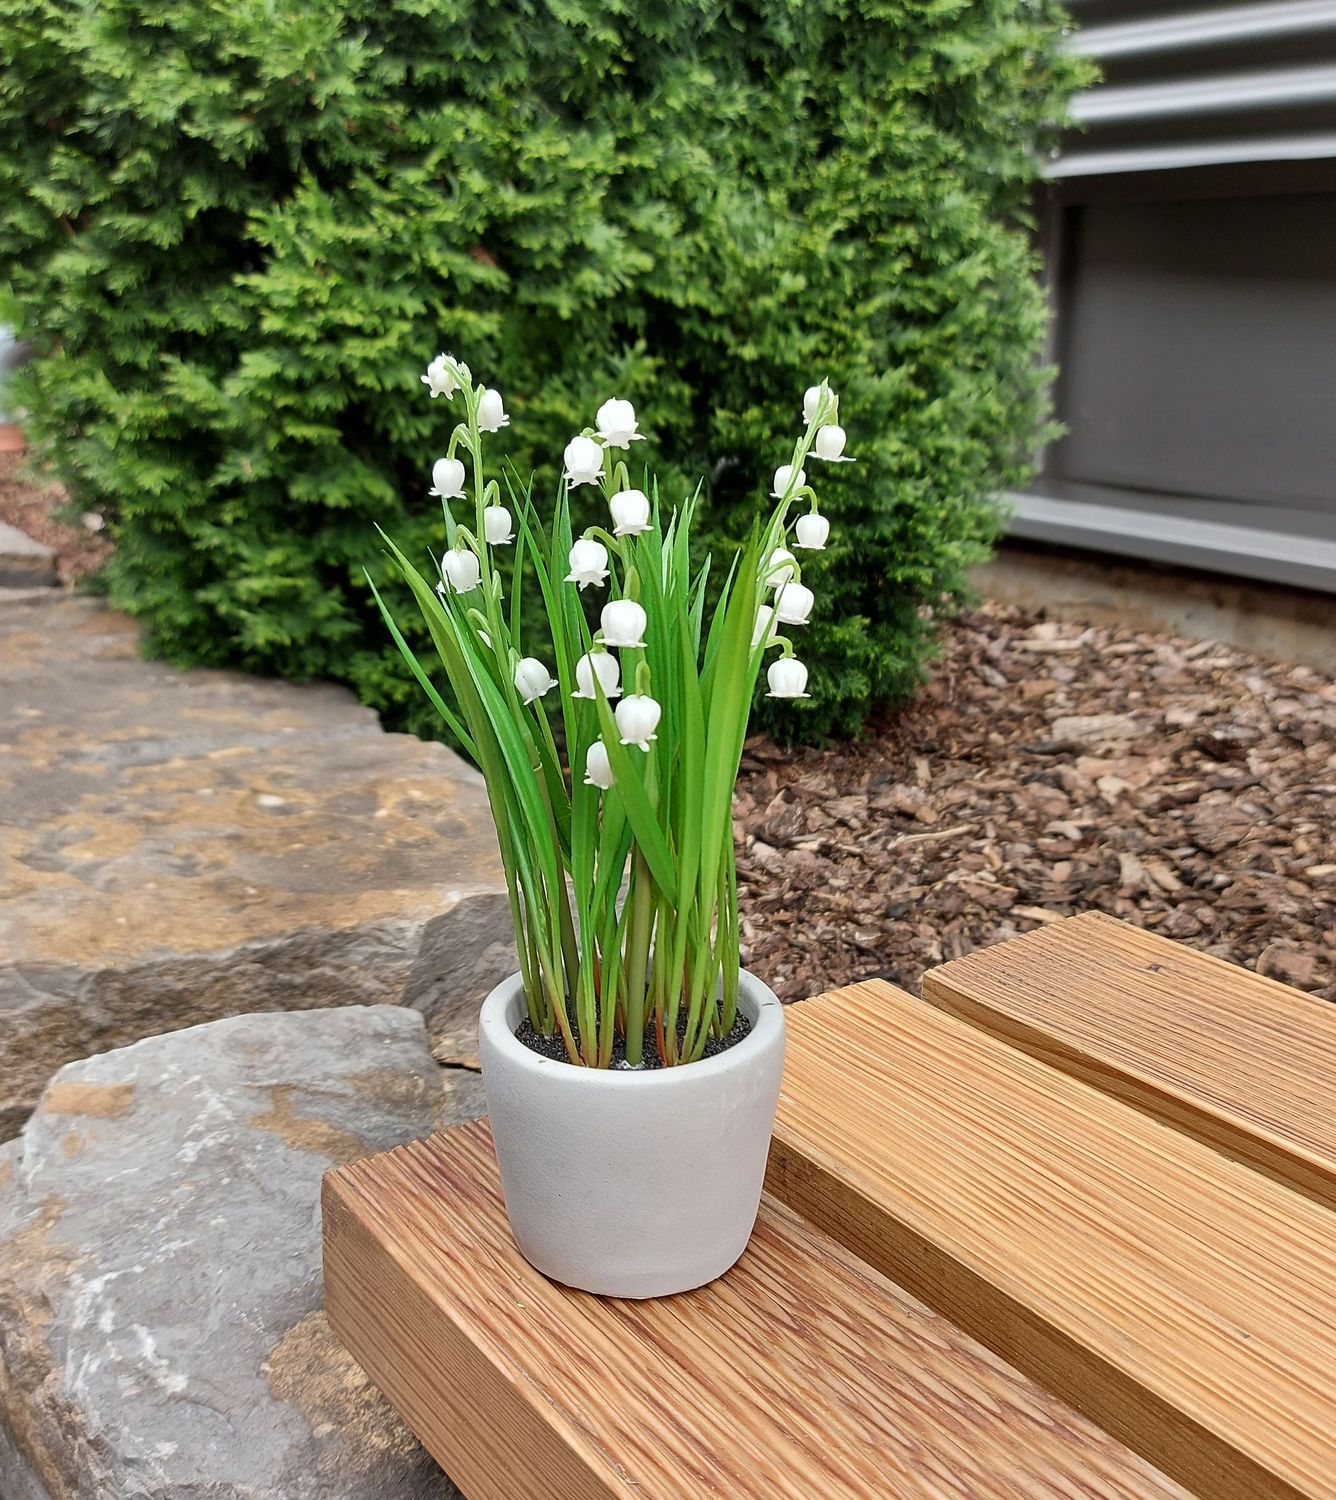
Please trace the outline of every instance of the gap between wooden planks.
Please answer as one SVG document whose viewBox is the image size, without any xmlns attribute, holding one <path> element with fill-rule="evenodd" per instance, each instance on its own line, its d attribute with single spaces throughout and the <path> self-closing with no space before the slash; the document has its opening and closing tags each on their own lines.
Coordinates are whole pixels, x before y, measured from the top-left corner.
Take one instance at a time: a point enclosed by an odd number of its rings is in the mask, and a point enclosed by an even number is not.
<svg viewBox="0 0 1336 1500">
<path fill-rule="evenodd" d="M 1312 1202 L 965 1023 L 877 981 L 791 1007 L 785 1081 L 767 1186 L 809 1220 L 1209 1500 L 1336 1496 L 1336 1219 Z"/>
</svg>

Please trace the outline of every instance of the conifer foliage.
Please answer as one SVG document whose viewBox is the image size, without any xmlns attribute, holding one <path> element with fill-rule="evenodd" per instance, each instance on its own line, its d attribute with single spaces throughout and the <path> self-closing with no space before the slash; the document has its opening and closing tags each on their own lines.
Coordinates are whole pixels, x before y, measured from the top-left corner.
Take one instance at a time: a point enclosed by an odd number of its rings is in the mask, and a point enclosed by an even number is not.
<svg viewBox="0 0 1336 1500">
<path fill-rule="evenodd" d="M 382 627 L 362 566 L 395 593 L 395 572 L 367 544 L 377 524 L 424 557 L 444 546 L 425 453 L 446 436 L 419 383 L 423 352 L 445 347 L 492 375 L 516 417 L 504 452 L 518 474 L 548 484 L 589 388 L 606 389 L 655 414 L 643 455 L 671 503 L 705 482 L 700 530 L 737 541 L 766 502 L 755 487 L 812 371 L 829 376 L 858 420 L 859 454 L 824 491 L 836 538 L 812 571 L 829 570 L 807 643 L 814 695 L 783 721 L 808 736 L 855 729 L 872 703 L 911 692 L 931 640 L 930 606 L 951 598 L 998 529 L 990 495 L 1024 479 L 1044 413 L 1043 314 L 1024 217 L 1036 158 L 1079 73 L 1056 49 L 1061 13 L 1046 0 L 654 0 L 98 0 L 0 0 L 0 280 L 10 280 L 38 355 L 20 379 L 30 430 L 81 506 L 105 509 L 115 528 L 110 597 L 146 621 L 150 648 L 169 659 L 347 681 L 393 724 L 435 733 L 435 721 Z"/>
</svg>

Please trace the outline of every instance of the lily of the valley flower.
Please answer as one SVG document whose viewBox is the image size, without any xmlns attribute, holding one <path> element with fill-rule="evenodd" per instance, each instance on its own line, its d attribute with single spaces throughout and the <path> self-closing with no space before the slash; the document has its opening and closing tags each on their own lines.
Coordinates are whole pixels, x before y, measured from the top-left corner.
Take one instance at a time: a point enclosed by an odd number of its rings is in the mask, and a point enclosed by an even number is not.
<svg viewBox="0 0 1336 1500">
<path fill-rule="evenodd" d="M 824 550 L 830 531 L 830 524 L 827 518 L 815 512 L 810 512 L 799 517 L 795 525 L 795 545 L 808 550 Z"/>
<path fill-rule="evenodd" d="M 815 600 L 813 591 L 800 583 L 790 582 L 781 586 L 776 595 L 775 610 L 778 620 L 786 624 L 798 625 L 807 623 Z"/>
<path fill-rule="evenodd" d="M 608 577 L 608 552 L 603 544 L 591 538 L 580 538 L 573 543 L 568 556 L 569 571 L 564 581 L 576 583 L 581 590 L 590 585 L 602 585 Z"/>
<path fill-rule="evenodd" d="M 819 409 L 821 397 L 821 387 L 818 385 L 807 388 L 804 395 L 803 404 L 803 421 L 808 424 L 815 420 Z"/>
<path fill-rule="evenodd" d="M 794 490 L 800 490 L 806 483 L 805 470 L 799 469 L 795 472 L 792 465 L 786 464 L 778 467 L 775 472 L 773 482 L 772 495 L 776 498 L 782 499 L 790 489 L 791 483 Z"/>
<path fill-rule="evenodd" d="M 478 401 L 477 419 L 479 430 L 485 432 L 494 432 L 509 424 L 511 418 L 505 413 L 503 400 L 499 392 L 491 388 L 485 388 Z"/>
<path fill-rule="evenodd" d="M 762 579 L 763 585 L 775 587 L 788 583 L 796 577 L 796 560 L 793 553 L 784 548 L 775 548 L 770 555 Z"/>
<path fill-rule="evenodd" d="M 831 424 L 819 428 L 814 440 L 813 452 L 815 457 L 830 462 L 854 462 L 852 458 L 844 457 L 843 452 L 846 441 L 846 431 L 839 425 Z"/>
<path fill-rule="evenodd" d="M 767 672 L 769 691 L 767 696 L 775 698 L 805 698 L 810 696 L 806 691 L 809 670 L 799 659 L 790 656 L 781 658 L 772 663 Z"/>
<path fill-rule="evenodd" d="M 461 384 L 453 359 L 444 354 L 439 354 L 430 363 L 425 374 L 419 378 L 428 385 L 430 395 L 433 399 L 440 394 L 450 399 Z"/>
<path fill-rule="evenodd" d="M 628 489 L 611 496 L 609 503 L 616 536 L 633 536 L 650 530 L 650 501 L 642 491 L 637 489 Z"/>
<path fill-rule="evenodd" d="M 517 662 L 514 672 L 514 684 L 526 705 L 541 697 L 556 685 L 556 680 L 550 674 L 544 663 L 536 658 L 524 657 Z"/>
<path fill-rule="evenodd" d="M 477 556 L 469 549 L 459 546 L 445 553 L 442 559 L 441 568 L 443 582 L 448 589 L 461 594 L 469 592 L 478 587 L 480 580 L 480 565 Z"/>
<path fill-rule="evenodd" d="M 638 648 L 644 646 L 644 633 L 647 623 L 647 614 L 640 604 L 631 599 L 617 599 L 609 602 L 602 610 L 600 620 L 604 643 L 609 646 L 621 648 Z"/>
<path fill-rule="evenodd" d="M 453 458 L 440 458 L 434 463 L 432 472 L 433 486 L 429 491 L 430 495 L 445 498 L 464 498 L 465 469 L 463 463 Z"/>
<path fill-rule="evenodd" d="M 503 506 L 488 506 L 483 513 L 485 539 L 492 546 L 508 544 L 514 539 L 512 518 L 508 509 Z"/>
<path fill-rule="evenodd" d="M 586 757 L 584 784 L 608 790 L 613 786 L 614 780 L 607 748 L 601 739 L 589 746 Z"/>
<path fill-rule="evenodd" d="M 637 431 L 637 420 L 634 408 L 631 402 L 619 399 L 605 401 L 599 408 L 596 415 L 596 425 L 599 436 L 608 447 L 627 449 L 632 441 L 644 439 Z"/>
<path fill-rule="evenodd" d="M 758 607 L 751 645 L 753 650 L 765 643 L 767 647 L 775 641 L 777 628 L 774 608 L 766 603 Z"/>
<path fill-rule="evenodd" d="M 567 444 L 564 451 L 565 477 L 571 487 L 589 483 L 595 483 L 601 478 L 603 461 L 603 448 L 590 437 L 577 436 Z"/>
<path fill-rule="evenodd" d="M 616 658 L 606 651 L 587 654 L 578 659 L 575 670 L 577 689 L 573 697 L 585 699 L 596 699 L 595 678 L 601 685 L 604 697 L 610 700 L 620 697 L 620 667 Z"/>
<path fill-rule="evenodd" d="M 622 745 L 638 746 L 648 755 L 649 744 L 657 739 L 656 731 L 662 712 L 661 705 L 651 696 L 639 694 L 629 694 L 615 708 L 615 718 Z"/>
</svg>

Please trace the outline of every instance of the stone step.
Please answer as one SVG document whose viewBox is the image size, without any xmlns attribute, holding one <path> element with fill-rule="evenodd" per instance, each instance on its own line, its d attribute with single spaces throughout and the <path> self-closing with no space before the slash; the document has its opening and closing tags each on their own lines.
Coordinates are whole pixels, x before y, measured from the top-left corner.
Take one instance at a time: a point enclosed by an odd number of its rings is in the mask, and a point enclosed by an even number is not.
<svg viewBox="0 0 1336 1500">
<path fill-rule="evenodd" d="M 56 550 L 33 539 L 9 524 L 0 521 L 0 586 L 9 589 L 57 585 Z"/>
</svg>

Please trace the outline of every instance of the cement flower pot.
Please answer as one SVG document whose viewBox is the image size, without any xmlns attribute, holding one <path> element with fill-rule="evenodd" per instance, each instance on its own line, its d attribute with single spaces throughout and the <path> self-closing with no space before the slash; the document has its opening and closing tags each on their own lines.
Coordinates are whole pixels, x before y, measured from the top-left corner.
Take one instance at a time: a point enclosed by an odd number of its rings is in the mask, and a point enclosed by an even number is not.
<svg viewBox="0 0 1336 1500">
<path fill-rule="evenodd" d="M 538 1055 L 515 1037 L 526 1010 L 519 975 L 500 984 L 484 1002 L 480 1019 L 480 1050 L 484 1085 L 509 1219 L 519 1250 L 540 1272 L 563 1284 L 611 1297 L 648 1298 L 686 1291 L 721 1276 L 746 1249 L 758 1208 L 784 1059 L 784 1023 L 782 1005 L 765 984 L 743 971 L 738 1009 L 753 1022 L 746 1039 L 714 1057 L 674 1068 L 635 1072 L 584 1068 Z"/>
</svg>

